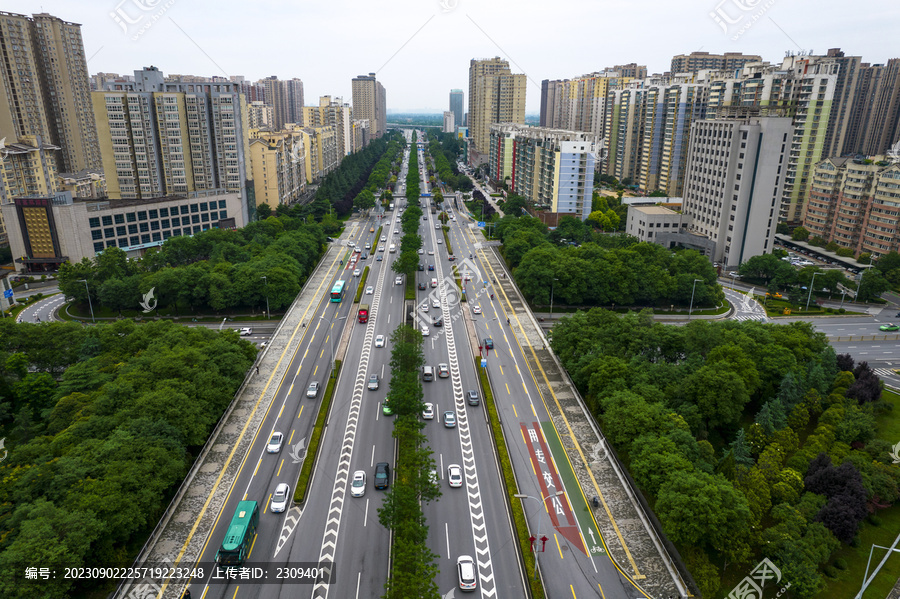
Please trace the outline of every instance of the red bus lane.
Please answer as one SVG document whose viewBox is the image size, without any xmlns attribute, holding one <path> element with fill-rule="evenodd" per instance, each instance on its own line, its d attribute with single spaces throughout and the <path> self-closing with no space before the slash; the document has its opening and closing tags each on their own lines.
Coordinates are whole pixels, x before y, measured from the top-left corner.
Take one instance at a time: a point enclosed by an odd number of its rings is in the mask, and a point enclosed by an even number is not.
<svg viewBox="0 0 900 599">
<path fill-rule="evenodd" d="M 539 423 L 533 422 L 531 429 L 524 423 L 520 424 L 521 428 L 531 459 L 534 471 L 538 474 L 541 496 L 537 499 L 545 498 L 564 489 L 559 476 L 550 455 L 550 451 L 543 436 Z M 561 495 L 547 499 L 541 509 L 547 509 L 553 527 L 575 547 L 587 555 L 587 551 L 583 543 L 574 513 L 571 510 L 565 496 Z"/>
</svg>

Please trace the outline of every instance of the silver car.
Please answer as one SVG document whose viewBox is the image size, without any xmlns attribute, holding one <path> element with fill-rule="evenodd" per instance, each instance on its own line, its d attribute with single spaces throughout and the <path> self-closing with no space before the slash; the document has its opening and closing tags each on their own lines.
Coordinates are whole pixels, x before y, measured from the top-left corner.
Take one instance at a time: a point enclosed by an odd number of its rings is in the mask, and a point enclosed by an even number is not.
<svg viewBox="0 0 900 599">
<path fill-rule="evenodd" d="M 351 497 L 360 497 L 364 496 L 366 488 L 366 473 L 360 469 L 354 472 L 351 484 Z"/>
<path fill-rule="evenodd" d="M 284 437 L 283 433 L 274 431 L 267 446 L 267 453 L 279 453 L 281 449 L 283 443 Z"/>
<path fill-rule="evenodd" d="M 306 394 L 308 398 L 315 398 L 319 391 L 320 387 L 320 383 L 317 381 L 313 381 L 309 386 Z"/>
<path fill-rule="evenodd" d="M 271 502 L 271 512 L 284 512 L 290 499 L 290 487 L 285 483 L 279 483 L 277 486 Z"/>
</svg>

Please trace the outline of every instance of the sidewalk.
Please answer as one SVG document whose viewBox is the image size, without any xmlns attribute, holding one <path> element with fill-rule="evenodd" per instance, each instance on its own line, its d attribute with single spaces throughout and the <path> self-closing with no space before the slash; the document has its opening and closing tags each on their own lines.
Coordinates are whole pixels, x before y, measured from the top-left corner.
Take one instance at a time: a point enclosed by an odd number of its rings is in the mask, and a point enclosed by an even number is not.
<svg viewBox="0 0 900 599">
<path fill-rule="evenodd" d="M 665 541 L 659 537 L 650 521 L 656 517 L 642 509 L 635 490 L 630 487 L 626 476 L 568 375 L 552 352 L 537 320 L 530 310 L 505 268 L 505 264 L 494 247 L 482 248 L 481 256 L 487 263 L 490 274 L 494 277 L 499 299 L 509 306 L 517 316 L 513 329 L 537 382 L 545 404 L 585 495 L 589 499 L 598 497 L 597 505 L 592 510 L 611 556 L 621 569 L 652 597 L 688 596 L 686 585 L 664 546 Z"/>
</svg>

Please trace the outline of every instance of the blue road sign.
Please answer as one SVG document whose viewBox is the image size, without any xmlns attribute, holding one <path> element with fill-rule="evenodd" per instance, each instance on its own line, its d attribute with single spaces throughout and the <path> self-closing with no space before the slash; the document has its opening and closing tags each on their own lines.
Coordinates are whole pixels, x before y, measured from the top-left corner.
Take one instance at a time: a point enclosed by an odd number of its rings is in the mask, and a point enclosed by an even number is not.
<svg viewBox="0 0 900 599">
<path fill-rule="evenodd" d="M 478 227 L 484 227 L 486 224 L 486 222 L 484 221 L 478 221 L 477 224 Z"/>
<path fill-rule="evenodd" d="M 4 291 L 4 297 L 7 298 L 12 298 L 13 296 L 13 290 L 9 289 L 8 289 Z"/>
<path fill-rule="evenodd" d="M 484 368 L 486 368 L 487 364 L 487 360 L 484 358 L 482 358 L 481 362 L 481 366 Z"/>
</svg>

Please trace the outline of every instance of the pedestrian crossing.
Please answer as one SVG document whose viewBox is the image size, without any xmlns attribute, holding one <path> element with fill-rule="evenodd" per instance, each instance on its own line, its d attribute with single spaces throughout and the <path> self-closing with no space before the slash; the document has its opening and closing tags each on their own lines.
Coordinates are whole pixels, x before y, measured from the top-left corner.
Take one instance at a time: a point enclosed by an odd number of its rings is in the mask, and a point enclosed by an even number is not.
<svg viewBox="0 0 900 599">
<path fill-rule="evenodd" d="M 880 377 L 889 377 L 898 378 L 898 376 L 892 369 L 888 368 L 874 368 L 874 373 Z"/>
<path fill-rule="evenodd" d="M 752 314 L 748 315 L 739 315 L 734 317 L 734 320 L 743 321 L 758 321 L 765 322 L 768 320 L 766 316 L 761 314 Z"/>
</svg>

